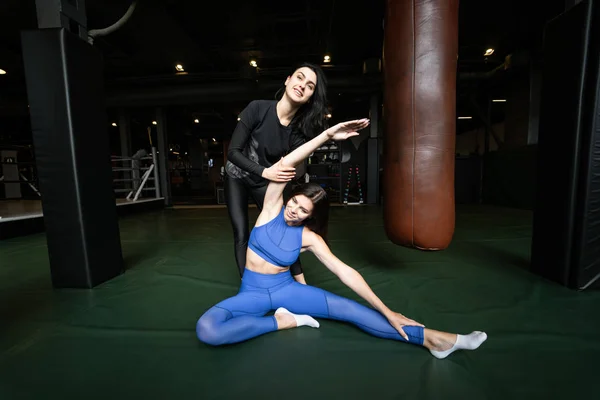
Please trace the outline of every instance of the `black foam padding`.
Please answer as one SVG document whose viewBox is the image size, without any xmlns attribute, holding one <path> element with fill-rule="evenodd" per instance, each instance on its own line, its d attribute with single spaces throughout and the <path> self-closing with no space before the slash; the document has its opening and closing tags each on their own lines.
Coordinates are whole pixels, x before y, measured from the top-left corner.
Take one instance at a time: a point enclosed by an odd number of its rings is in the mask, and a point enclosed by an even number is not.
<svg viewBox="0 0 600 400">
<path fill-rule="evenodd" d="M 46 29 L 22 32 L 22 45 L 33 135 L 41 193 L 52 279 L 54 287 L 91 288 L 116 276 L 124 271 L 115 199 L 113 189 L 103 83 L 102 58 L 95 48 L 63 29 Z"/>
<path fill-rule="evenodd" d="M 548 24 L 545 31 L 543 84 L 540 117 L 537 177 L 537 188 L 534 214 L 532 252 L 532 271 L 556 282 L 575 289 L 584 289 L 600 276 L 600 125 L 598 119 L 600 112 L 600 7 L 598 3 L 583 1 Z"/>
</svg>

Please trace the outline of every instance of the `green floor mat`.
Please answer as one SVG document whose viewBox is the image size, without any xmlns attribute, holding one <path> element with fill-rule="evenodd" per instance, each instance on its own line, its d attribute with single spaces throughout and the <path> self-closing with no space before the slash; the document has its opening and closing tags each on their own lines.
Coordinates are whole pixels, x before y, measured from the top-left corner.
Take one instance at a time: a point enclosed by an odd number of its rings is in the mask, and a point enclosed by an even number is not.
<svg viewBox="0 0 600 400">
<path fill-rule="evenodd" d="M 443 360 L 435 359 L 423 348 L 373 337 L 345 323 L 321 320 L 321 329 L 302 328 L 268 334 L 241 344 L 219 348 L 203 346 L 195 337 L 195 323 L 199 316 L 215 303 L 238 292 L 239 279 L 233 253 L 232 233 L 225 209 L 170 210 L 121 219 L 121 234 L 127 272 L 93 290 L 52 290 L 44 234 L 0 241 L 0 399 L 214 399 L 256 398 L 377 399 L 509 399 L 592 398 L 597 391 L 591 384 L 596 377 L 594 364 L 600 357 L 600 293 L 592 292 L 576 293 L 528 273 L 532 215 L 526 211 L 486 207 L 459 207 L 454 241 L 446 251 L 425 252 L 394 246 L 384 236 L 381 208 L 365 207 L 332 207 L 330 227 L 331 247 L 337 256 L 360 272 L 387 306 L 432 328 L 463 333 L 484 329 L 490 337 L 477 352 L 458 352 Z M 303 254 L 302 259 L 308 283 L 364 303 L 310 254 Z"/>
</svg>

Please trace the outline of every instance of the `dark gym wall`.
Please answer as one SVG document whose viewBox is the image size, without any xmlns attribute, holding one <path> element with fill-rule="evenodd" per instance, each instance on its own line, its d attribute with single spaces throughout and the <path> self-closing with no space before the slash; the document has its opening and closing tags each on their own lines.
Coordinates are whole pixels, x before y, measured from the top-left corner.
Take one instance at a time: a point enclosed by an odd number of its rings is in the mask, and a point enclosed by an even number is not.
<svg viewBox="0 0 600 400">
<path fill-rule="evenodd" d="M 523 209 L 532 210 L 535 192 L 537 152 L 537 145 L 531 145 L 487 153 L 484 158 L 482 200 L 484 204 Z"/>
<path fill-rule="evenodd" d="M 507 100 L 504 106 L 506 115 L 505 124 L 504 145 L 506 149 L 511 149 L 523 147 L 528 144 L 530 101 L 530 79 L 529 74 L 521 73 L 510 79 Z"/>
<path fill-rule="evenodd" d="M 536 143 L 530 143 L 530 129 L 532 89 L 532 81 L 530 77 L 533 70 L 528 68 L 513 76 L 508 80 L 507 95 L 507 102 L 502 105 L 505 109 L 505 118 L 501 138 L 504 143 L 497 149 L 494 138 L 490 136 L 491 151 L 483 155 L 482 200 L 483 204 L 532 210 L 536 183 L 536 163 L 537 147 Z M 497 102 L 495 106 L 501 107 Z M 532 91 L 534 97 L 536 92 Z"/>
</svg>

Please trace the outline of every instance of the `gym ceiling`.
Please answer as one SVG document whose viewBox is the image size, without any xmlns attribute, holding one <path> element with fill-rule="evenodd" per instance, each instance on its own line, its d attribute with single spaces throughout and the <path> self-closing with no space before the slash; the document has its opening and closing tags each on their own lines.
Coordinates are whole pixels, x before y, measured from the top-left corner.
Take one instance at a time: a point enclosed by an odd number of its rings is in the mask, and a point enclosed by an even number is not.
<svg viewBox="0 0 600 400">
<path fill-rule="evenodd" d="M 324 65 L 332 83 L 330 97 L 360 95 L 379 85 L 380 74 L 364 77 L 363 64 L 366 60 L 381 58 L 385 0 L 285 0 L 227 0 L 212 2 L 192 0 L 138 0 L 136 8 L 128 22 L 120 29 L 108 36 L 97 38 L 93 44 L 104 54 L 108 106 L 128 106 L 117 102 L 120 98 L 133 104 L 144 105 L 143 99 L 172 91 L 171 103 L 189 103 L 191 98 L 178 94 L 180 89 L 198 88 L 190 95 L 200 103 L 208 101 L 219 102 L 218 96 L 211 95 L 202 101 L 203 90 L 207 87 L 235 87 L 254 81 L 277 83 L 290 73 L 290 68 L 299 62 L 308 61 Z M 506 85 L 502 82 L 513 74 L 526 74 L 528 60 L 532 57 L 539 58 L 544 22 L 562 12 L 565 6 L 565 0 L 528 1 L 506 0 L 462 0 L 460 4 L 458 72 L 459 76 L 457 114 L 469 103 L 465 100 L 474 94 L 502 98 Z M 35 0 L 3 0 L 0 4 L 0 68 L 8 72 L 0 77 L 0 118 L 24 117 L 28 114 L 20 42 L 20 30 L 37 28 Z M 128 10 L 132 0 L 85 0 L 88 29 L 106 28 L 119 20 Z M 505 71 L 502 65 L 510 54 L 511 68 Z M 235 98 L 235 94 L 225 92 L 222 101 Z M 492 55 L 484 55 L 489 48 L 495 49 Z M 235 100 L 243 104 L 247 99 L 241 97 Z M 325 55 L 332 57 L 329 63 L 324 62 Z M 176 68 L 178 63 L 183 67 L 183 73 Z M 249 65 L 254 59 L 258 68 Z M 490 79 L 494 68 L 498 72 Z"/>
</svg>

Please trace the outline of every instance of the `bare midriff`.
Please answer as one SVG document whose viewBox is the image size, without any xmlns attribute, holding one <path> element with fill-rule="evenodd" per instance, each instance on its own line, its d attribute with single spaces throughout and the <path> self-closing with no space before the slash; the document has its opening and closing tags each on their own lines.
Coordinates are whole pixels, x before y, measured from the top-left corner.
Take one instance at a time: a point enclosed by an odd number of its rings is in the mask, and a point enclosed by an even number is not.
<svg viewBox="0 0 600 400">
<path fill-rule="evenodd" d="M 289 267 L 280 267 L 268 262 L 261 257 L 249 248 L 248 247 L 246 258 L 246 268 L 254 272 L 262 274 L 277 274 L 285 272 L 289 270 Z"/>
</svg>

